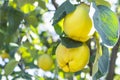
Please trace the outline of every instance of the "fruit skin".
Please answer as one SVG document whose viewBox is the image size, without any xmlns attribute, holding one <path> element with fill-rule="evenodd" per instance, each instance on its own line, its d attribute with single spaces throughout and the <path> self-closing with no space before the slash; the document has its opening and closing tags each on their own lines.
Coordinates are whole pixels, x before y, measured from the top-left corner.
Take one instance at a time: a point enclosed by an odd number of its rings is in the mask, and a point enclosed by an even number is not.
<svg viewBox="0 0 120 80">
<path fill-rule="evenodd" d="M 75 11 L 72 12 L 66 15 L 64 19 L 63 27 L 64 31 L 68 37 L 74 40 L 80 41 L 83 42 L 87 41 L 90 37 L 89 33 L 90 33 L 92 26 L 92 21 L 89 16 L 89 11 L 90 7 L 86 4 L 85 3 L 81 3 L 80 5 L 76 7 Z"/>
<path fill-rule="evenodd" d="M 76 72 L 84 68 L 87 63 L 88 63 L 90 55 L 90 52 L 88 46 L 85 44 L 82 45 L 82 46 L 75 48 L 67 48 L 63 45 L 60 43 L 57 48 L 56 51 L 56 59 L 59 66 L 64 72 Z"/>
<path fill-rule="evenodd" d="M 45 71 L 47 71 L 51 69 L 53 65 L 53 61 L 50 55 L 46 54 L 42 54 L 44 55 L 41 55 L 38 59 L 37 63 L 38 67 L 44 70 Z"/>
</svg>

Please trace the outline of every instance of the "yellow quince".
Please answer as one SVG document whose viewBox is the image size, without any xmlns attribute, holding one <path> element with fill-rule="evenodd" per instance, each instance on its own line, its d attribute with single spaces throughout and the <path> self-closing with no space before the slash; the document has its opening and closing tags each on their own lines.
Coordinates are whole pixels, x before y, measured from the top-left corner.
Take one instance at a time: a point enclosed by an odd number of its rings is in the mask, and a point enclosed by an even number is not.
<svg viewBox="0 0 120 80">
<path fill-rule="evenodd" d="M 45 71 L 47 71 L 51 69 L 53 65 L 53 61 L 50 55 L 46 54 L 43 54 L 38 58 L 37 63 L 38 67 L 44 70 Z"/>
<path fill-rule="evenodd" d="M 56 59 L 59 66 L 64 72 L 76 72 L 84 68 L 88 62 L 89 61 L 90 53 L 88 46 L 86 44 L 82 44 L 82 46 L 74 48 L 69 48 L 65 47 L 62 43 L 60 43 L 57 48 L 56 51 Z"/>
<path fill-rule="evenodd" d="M 81 3 L 80 5 L 76 7 L 76 9 L 72 12 L 66 15 L 64 19 L 63 28 L 64 31 L 68 37 L 74 40 L 80 41 L 83 42 L 87 41 L 90 37 L 92 35 L 89 35 L 90 32 L 92 28 L 92 21 L 89 15 L 89 11 L 90 7 L 86 4 L 85 3 Z"/>
</svg>

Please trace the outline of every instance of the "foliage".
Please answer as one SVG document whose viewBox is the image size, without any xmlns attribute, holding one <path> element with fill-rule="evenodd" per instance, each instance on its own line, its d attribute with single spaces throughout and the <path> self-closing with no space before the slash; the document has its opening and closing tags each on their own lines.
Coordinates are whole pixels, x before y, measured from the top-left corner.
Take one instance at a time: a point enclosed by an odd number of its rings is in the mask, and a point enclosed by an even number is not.
<svg viewBox="0 0 120 80">
<path fill-rule="evenodd" d="M 57 64 L 56 59 L 55 52 L 56 48 L 60 42 L 68 48 L 73 48 L 81 46 L 84 42 L 76 41 L 75 41 L 67 37 L 68 36 L 64 33 L 63 26 L 63 22 L 60 20 L 64 20 L 64 17 L 75 10 L 77 5 L 81 4 L 81 0 L 76 0 L 77 4 L 73 4 L 72 0 L 67 0 L 60 5 L 57 5 L 57 10 L 53 10 L 49 8 L 47 4 L 50 4 L 54 6 L 58 3 L 52 3 L 48 0 L 0 0 L 0 80 L 5 80 L 5 79 L 9 80 L 9 76 L 10 76 L 12 80 L 21 79 L 34 80 L 32 79 L 41 80 L 51 80 L 56 79 L 54 80 L 65 79 L 71 80 L 74 78 L 78 80 L 84 80 L 92 78 L 94 80 L 100 79 L 102 77 L 106 77 L 108 71 L 109 65 L 109 60 L 112 48 L 115 46 L 118 41 L 119 35 L 119 29 L 118 18 L 120 13 L 119 9 L 119 5 L 118 3 L 117 11 L 117 15 L 116 17 L 116 13 L 111 10 L 111 8 L 103 5 L 97 5 L 94 0 L 84 0 L 85 3 L 91 3 L 90 8 L 90 16 L 95 29 L 95 32 L 93 36 L 86 42 L 90 49 L 90 59 L 88 65 L 83 69 L 77 72 L 71 73 L 66 73 L 59 68 Z M 54 64 L 51 70 L 47 71 L 45 71 L 38 67 L 37 64 L 38 57 L 42 55 L 43 54 L 48 54 L 52 56 L 53 62 Z M 46 19 L 43 19 L 47 12 L 49 14 L 53 13 L 52 19 L 49 21 L 49 25 L 47 25 L 47 30 L 46 27 Z M 115 80 L 119 80 L 120 74 L 116 74 L 114 78 Z M 51 32 L 52 29 L 56 30 L 54 31 L 56 32 Z M 52 23 L 53 27 L 50 27 Z M 46 75 L 50 73 L 50 76 Z M 31 71 L 33 72 L 28 72 Z"/>
</svg>

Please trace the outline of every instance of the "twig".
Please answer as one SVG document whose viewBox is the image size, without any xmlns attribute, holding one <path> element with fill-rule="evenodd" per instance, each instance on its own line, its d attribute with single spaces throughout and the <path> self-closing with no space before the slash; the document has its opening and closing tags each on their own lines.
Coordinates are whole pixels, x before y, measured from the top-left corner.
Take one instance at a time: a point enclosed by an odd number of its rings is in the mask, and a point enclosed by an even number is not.
<svg viewBox="0 0 120 80">
<path fill-rule="evenodd" d="M 56 0 L 52 0 L 52 3 L 54 6 L 56 10 L 58 8 L 58 4 L 54 1 Z"/>
</svg>

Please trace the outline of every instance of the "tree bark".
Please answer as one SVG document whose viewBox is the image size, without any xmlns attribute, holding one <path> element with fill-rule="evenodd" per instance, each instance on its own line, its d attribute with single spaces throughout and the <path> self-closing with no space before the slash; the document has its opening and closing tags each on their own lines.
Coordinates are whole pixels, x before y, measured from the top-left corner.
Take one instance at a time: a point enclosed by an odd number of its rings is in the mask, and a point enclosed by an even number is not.
<svg viewBox="0 0 120 80">
<path fill-rule="evenodd" d="M 114 76 L 115 72 L 114 74 L 115 67 L 115 63 L 117 56 L 118 51 L 120 43 L 120 37 L 116 45 L 113 47 L 111 55 L 110 60 L 109 70 L 107 75 L 106 80 L 113 80 Z"/>
</svg>

